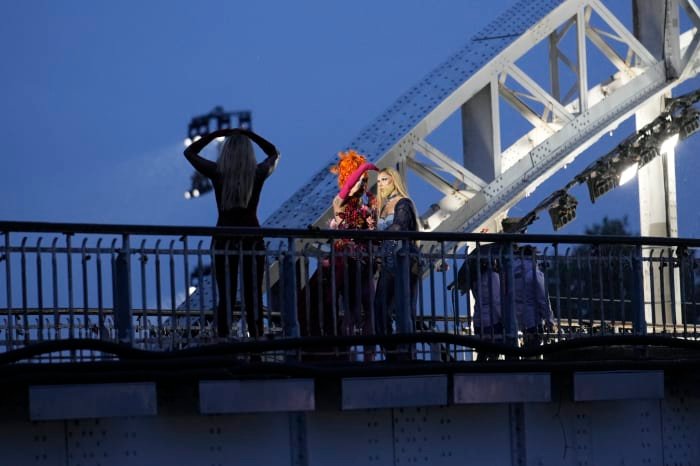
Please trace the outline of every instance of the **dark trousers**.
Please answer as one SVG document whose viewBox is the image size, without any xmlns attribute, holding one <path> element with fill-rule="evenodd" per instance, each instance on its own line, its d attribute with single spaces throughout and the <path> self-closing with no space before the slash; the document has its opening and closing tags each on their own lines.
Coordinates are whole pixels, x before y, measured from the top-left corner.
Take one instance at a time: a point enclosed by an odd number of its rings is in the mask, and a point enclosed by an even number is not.
<svg viewBox="0 0 700 466">
<path fill-rule="evenodd" d="M 264 242 L 260 239 L 247 239 L 242 241 L 238 240 L 214 239 L 214 250 L 227 251 L 227 254 L 214 254 L 215 272 L 218 294 L 217 321 L 217 332 L 220 337 L 228 337 L 230 330 L 229 317 L 232 317 L 238 285 L 239 268 L 242 269 L 242 297 L 241 310 L 245 315 L 248 331 L 253 338 L 263 335 L 262 284 L 265 260 L 263 255 L 254 255 L 254 251 L 264 251 Z"/>
<path fill-rule="evenodd" d="M 392 316 L 398 312 L 404 311 L 397 308 L 397 298 L 405 293 L 405 285 L 393 271 L 388 268 L 383 268 L 379 275 L 374 303 L 375 334 L 380 335 L 390 335 L 393 333 L 392 328 Z M 409 288 L 408 292 L 409 302 L 409 313 L 406 317 L 411 321 L 404 323 L 407 329 L 401 329 L 400 324 L 398 327 L 398 333 L 411 332 L 415 331 L 415 323 L 417 311 L 417 304 L 419 277 L 413 273 L 409 273 Z M 397 349 L 395 345 L 381 345 L 386 351 L 391 352 Z M 390 353 L 387 353 L 387 359 L 391 359 Z M 412 350 L 406 350 L 412 354 Z"/>
<path fill-rule="evenodd" d="M 373 333 L 370 316 L 371 295 L 373 287 L 372 272 L 369 266 L 353 258 L 337 257 L 333 269 L 328 259 L 323 261 L 319 267 L 310 278 L 308 284 L 298 290 L 298 314 L 301 334 L 314 336 L 327 335 L 353 335 L 355 327 L 360 328 L 363 334 L 368 335 Z M 339 318 L 337 312 L 342 307 L 344 311 L 343 319 Z M 333 314 L 335 300 L 336 315 Z"/>
</svg>

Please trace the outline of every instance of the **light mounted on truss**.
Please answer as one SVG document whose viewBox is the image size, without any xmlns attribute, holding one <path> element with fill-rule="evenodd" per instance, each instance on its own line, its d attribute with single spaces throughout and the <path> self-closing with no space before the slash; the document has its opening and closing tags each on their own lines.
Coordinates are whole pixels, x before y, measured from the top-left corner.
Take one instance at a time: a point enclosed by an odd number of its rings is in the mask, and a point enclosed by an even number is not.
<svg viewBox="0 0 700 466">
<path fill-rule="evenodd" d="M 563 191 L 557 197 L 553 203 L 548 210 L 554 230 L 558 230 L 567 224 L 573 221 L 576 217 L 576 209 L 578 202 L 573 196 Z"/>
<path fill-rule="evenodd" d="M 576 185 L 586 183 L 589 191 L 589 197 L 593 203 L 604 194 L 634 178 L 639 169 L 650 162 L 656 157 L 668 153 L 679 141 L 687 138 L 700 130 L 700 112 L 691 106 L 700 101 L 700 89 L 685 95 L 668 100 L 665 111 L 654 120 L 626 139 L 611 151 L 587 167 L 562 189 L 550 195 L 520 220 L 517 226 L 522 231 L 538 218 L 538 213 L 546 208 L 549 212 L 554 229 L 557 230 L 575 219 L 577 200 L 566 192 Z"/>
<path fill-rule="evenodd" d="M 243 129 L 252 129 L 252 115 L 250 111 L 239 111 L 227 112 L 220 106 L 216 106 L 212 111 L 204 115 L 193 117 L 188 126 L 187 135 L 184 144 L 186 148 L 195 141 L 215 130 L 227 129 L 232 127 L 232 121 L 235 119 L 237 123 L 236 127 Z M 191 187 L 184 194 L 185 199 L 191 199 L 196 198 L 211 191 L 213 188 L 208 178 L 196 171 L 191 176 Z"/>
</svg>

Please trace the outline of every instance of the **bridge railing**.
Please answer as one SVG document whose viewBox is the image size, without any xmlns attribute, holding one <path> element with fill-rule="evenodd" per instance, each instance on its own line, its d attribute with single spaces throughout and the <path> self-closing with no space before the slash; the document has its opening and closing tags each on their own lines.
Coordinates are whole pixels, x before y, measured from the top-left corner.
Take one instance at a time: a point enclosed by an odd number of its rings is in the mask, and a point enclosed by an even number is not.
<svg viewBox="0 0 700 466">
<path fill-rule="evenodd" d="M 263 353 L 270 358 L 340 358 L 369 361 L 396 357 L 438 360 L 467 360 L 506 352 L 507 348 L 536 348 L 549 343 L 591 337 L 657 335 L 696 340 L 700 321 L 697 247 L 700 240 L 666 238 L 370 232 L 57 224 L 0 222 L 0 354 L 35 347 L 49 347 L 33 361 L 78 361 L 109 358 L 104 351 L 92 347 L 64 349 L 60 342 L 97 341 L 146 350 L 175 350 L 215 344 L 244 342 L 245 352 Z M 222 312 L 217 312 L 218 292 L 215 277 L 217 260 L 227 284 L 222 297 Z M 264 336 L 253 338 L 255 322 L 261 316 Z M 264 237 L 264 249 L 247 247 L 259 236 Z M 226 240 L 213 249 L 210 239 L 213 235 Z M 261 282 L 262 294 L 245 293 Z"/>
</svg>

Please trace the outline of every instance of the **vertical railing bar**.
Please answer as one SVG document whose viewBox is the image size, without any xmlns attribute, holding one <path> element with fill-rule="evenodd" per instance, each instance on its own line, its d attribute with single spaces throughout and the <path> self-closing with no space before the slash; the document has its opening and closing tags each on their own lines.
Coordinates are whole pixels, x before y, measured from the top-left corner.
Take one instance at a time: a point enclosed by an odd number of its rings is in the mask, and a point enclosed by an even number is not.
<svg viewBox="0 0 700 466">
<path fill-rule="evenodd" d="M 169 257 L 168 261 L 169 267 L 170 301 L 171 313 L 170 311 L 171 317 L 170 318 L 171 322 L 170 329 L 171 336 L 170 340 L 174 349 L 178 343 L 177 339 L 178 339 L 179 324 L 177 323 L 176 300 L 176 291 L 175 268 L 174 248 L 175 240 L 171 240 L 168 253 Z"/>
<path fill-rule="evenodd" d="M 83 238 L 81 246 L 81 263 L 82 285 L 83 291 L 82 295 L 83 303 L 84 334 L 84 338 L 88 338 L 90 329 L 89 322 L 89 302 L 88 298 L 89 294 L 89 286 L 88 279 L 87 262 L 90 258 L 86 251 L 86 244 L 89 238 Z M 91 356 L 94 356 L 93 352 L 89 352 Z M 94 359 L 94 357 L 90 359 Z"/>
<path fill-rule="evenodd" d="M 424 271 L 423 266 L 426 262 L 423 253 L 423 245 L 420 245 L 417 258 L 419 266 L 419 272 L 417 281 L 416 285 L 418 288 L 417 292 L 418 300 L 418 304 L 417 308 L 420 314 L 421 318 L 423 322 L 430 322 L 426 329 L 424 325 L 424 329 L 432 332 L 434 329 L 434 320 L 428 320 L 425 311 L 424 294 L 423 281 L 422 279 Z M 375 301 L 372 299 L 372 303 Z"/>
<path fill-rule="evenodd" d="M 325 319 L 327 310 L 326 307 L 326 301 L 324 298 L 326 292 L 328 291 L 323 289 L 324 275 L 327 275 L 330 271 L 332 267 L 330 261 L 328 264 L 328 269 L 324 271 L 324 258 L 321 252 L 318 257 L 317 268 L 318 279 L 317 282 L 317 302 L 319 333 L 321 335 L 326 335 L 326 326 Z M 312 330 L 311 321 L 307 322 L 308 334 L 313 335 Z M 333 287 L 332 275 L 329 280 L 330 285 Z M 332 253 L 332 242 L 331 244 L 331 255 Z"/>
<path fill-rule="evenodd" d="M 584 289 L 585 285 L 584 281 L 579 279 L 577 282 L 578 295 L 576 300 L 577 316 L 576 315 L 579 332 L 583 332 L 583 327 L 582 306 L 583 296 L 586 296 L 586 290 Z M 583 255 L 583 251 L 576 251 L 576 272 L 575 276 L 582 277 L 581 256 Z"/>
<path fill-rule="evenodd" d="M 8 324 L 6 336 L 7 340 L 7 347 L 8 351 L 13 350 L 12 323 L 12 293 L 11 270 L 10 239 L 10 231 L 4 231 L 5 247 L 5 262 L 6 278 L 5 276 L 6 286 L 7 322 Z"/>
<path fill-rule="evenodd" d="M 185 321 L 186 323 L 184 337 L 186 345 L 192 336 L 191 325 L 191 318 L 192 320 L 191 312 L 190 287 L 189 257 L 188 240 L 188 235 L 184 235 L 180 238 L 183 244 L 183 261 L 184 277 L 185 299 L 185 312 L 186 316 Z"/>
<path fill-rule="evenodd" d="M 570 246 L 566 248 L 564 257 L 565 263 L 564 269 L 565 283 L 566 286 L 564 287 L 567 291 L 567 296 L 566 300 L 567 304 L 568 337 L 571 338 L 573 335 L 573 314 L 574 314 L 572 298 L 571 294 L 572 292 L 571 283 L 572 263 L 571 248 Z"/>
<path fill-rule="evenodd" d="M 88 283 L 87 262 L 89 257 L 86 251 L 86 245 L 88 238 L 83 238 L 81 246 L 81 275 L 82 283 L 83 319 L 84 321 L 83 338 L 88 338 L 90 333 L 89 318 L 89 308 L 88 295 L 89 287 Z M 93 350 L 86 353 L 91 361 L 95 360 L 94 354 Z"/>
<path fill-rule="evenodd" d="M 367 324 L 369 328 L 369 335 L 375 335 L 375 314 L 374 303 L 376 294 L 376 290 L 373 285 L 374 267 L 375 262 L 374 253 L 374 244 L 372 240 L 368 241 L 367 256 L 368 254 L 367 261 L 368 260 L 366 269 L 369 276 L 370 283 L 365 284 L 369 287 L 369 309 L 365 311 L 368 313 L 369 324 Z M 371 352 L 374 358 L 375 347 L 373 347 Z"/>
<path fill-rule="evenodd" d="M 429 277 L 430 301 L 431 317 L 434 323 L 435 328 L 439 328 L 437 322 L 436 300 L 435 291 L 436 293 L 435 278 L 435 246 L 434 244 L 430 246 L 429 255 Z M 444 332 L 448 331 L 445 327 Z"/>
<path fill-rule="evenodd" d="M 96 253 L 96 265 L 97 287 L 97 297 L 98 319 L 98 331 L 101 339 L 106 339 L 109 335 L 106 326 L 104 311 L 102 265 L 102 253 L 101 246 L 102 238 L 98 238 L 96 245 L 97 252 Z"/>
<path fill-rule="evenodd" d="M 653 329 L 652 333 L 656 333 L 657 329 L 656 328 L 657 322 L 656 313 L 656 293 L 655 280 L 654 251 L 652 248 L 649 255 L 650 285 L 651 311 L 652 329 Z"/>
<path fill-rule="evenodd" d="M 52 291 L 54 314 L 54 340 L 60 339 L 61 325 L 61 321 L 59 311 L 58 282 L 58 269 L 56 249 L 56 245 L 58 241 L 58 237 L 54 237 L 51 248 L 52 268 Z"/>
<path fill-rule="evenodd" d="M 162 275 L 160 254 L 161 250 L 160 247 L 161 239 L 157 239 L 155 245 L 154 260 L 156 288 L 156 308 L 157 316 L 156 314 L 157 327 L 156 331 L 157 335 L 158 345 L 159 349 L 163 347 L 163 338 L 164 334 L 163 321 L 162 292 L 162 285 L 161 281 Z M 211 295 L 215 297 L 215 294 Z"/>
<path fill-rule="evenodd" d="M 310 262 L 308 256 L 308 243 L 304 248 L 303 254 L 300 258 L 301 281 L 304 283 L 304 301 L 305 305 L 303 310 L 299 309 L 298 311 L 304 313 L 304 321 L 306 325 L 304 329 L 300 329 L 300 335 L 311 335 L 310 328 L 310 322 L 311 318 L 310 311 L 311 307 L 310 302 L 311 298 L 310 267 Z"/>
<path fill-rule="evenodd" d="M 445 290 L 446 280 L 446 267 L 448 264 L 446 257 L 445 243 L 441 240 L 440 245 L 440 257 L 441 263 L 446 266 L 441 267 L 440 272 L 442 280 L 442 289 Z M 446 293 L 442 292 L 442 298 L 443 320 L 445 327 L 445 332 L 449 334 L 449 311 Z M 452 354 L 453 359 L 456 359 L 456 346 L 452 345 L 446 345 L 446 350 L 447 354 Z M 454 333 L 453 329 L 452 333 Z"/>
<path fill-rule="evenodd" d="M 481 268 L 482 254 L 482 246 L 480 242 L 476 242 L 475 247 L 476 260 L 474 268 L 474 271 L 476 275 L 475 297 L 479 304 L 480 309 L 475 312 L 481 312 L 485 302 L 485 296 L 482 296 L 482 284 L 483 276 Z M 485 339 L 484 330 L 485 329 L 483 316 L 480 313 L 479 320 L 479 331 L 477 332 L 475 327 L 474 332 L 478 333 L 481 339 Z M 467 289 L 471 288 L 471 283 L 467 282 Z M 470 268 L 468 263 L 467 270 Z M 505 300 L 501 301 L 505 303 Z M 468 276 L 469 272 L 467 272 Z"/>
<path fill-rule="evenodd" d="M 261 294 L 258 284 L 258 269 L 257 265 L 259 260 L 260 252 L 253 243 L 250 250 L 251 258 L 252 277 L 250 286 L 253 288 L 252 299 L 252 303 L 250 303 L 252 309 L 253 321 L 256 324 L 255 333 L 258 338 L 262 338 L 265 334 L 264 317 L 264 313 L 262 307 L 262 303 L 258 299 Z M 258 321 L 262 322 L 262 328 L 258 328 Z M 270 324 L 268 321 L 268 333 L 269 331 Z"/>
<path fill-rule="evenodd" d="M 670 317 L 672 328 L 672 332 L 674 336 L 678 333 L 676 327 L 678 323 L 676 317 L 676 301 L 675 297 L 676 295 L 675 290 L 676 286 L 675 281 L 675 276 L 676 262 L 674 256 L 673 250 L 671 247 L 668 251 L 668 266 L 670 302 L 671 313 Z"/>
<path fill-rule="evenodd" d="M 142 312 L 139 326 L 138 327 L 138 331 L 140 334 L 140 338 L 145 346 L 147 346 L 149 337 L 149 326 L 147 308 L 147 279 L 146 281 L 147 270 L 146 266 L 148 258 L 145 252 L 146 240 L 144 237 L 141 242 L 139 250 L 139 262 L 141 297 L 141 303 Z"/>
<path fill-rule="evenodd" d="M 36 260 L 37 299 L 38 325 L 37 336 L 38 341 L 44 341 L 44 313 L 43 292 L 42 261 L 41 256 L 42 252 L 41 247 L 41 243 L 44 238 L 40 236 L 37 241 L 36 246 L 37 255 Z"/>
<path fill-rule="evenodd" d="M 687 248 L 684 246 L 679 246 L 676 250 L 676 257 L 678 261 L 679 273 L 679 287 L 681 312 L 682 316 L 683 337 L 686 338 L 688 334 L 687 331 L 688 311 L 687 294 Z M 675 330 L 676 326 L 674 326 L 674 336 L 677 332 Z"/>
<path fill-rule="evenodd" d="M 265 248 L 264 249 L 264 282 L 265 294 L 267 302 L 267 315 L 269 326 L 272 330 L 273 317 L 272 294 L 272 287 L 270 273 L 270 266 L 271 268 L 270 258 L 268 253 L 269 249 L 269 241 L 264 244 Z"/>
<path fill-rule="evenodd" d="M 558 338 L 561 338 L 562 333 L 561 326 L 561 275 L 559 257 L 559 243 L 553 243 L 554 257 L 554 261 L 555 287 L 556 297 L 555 301 L 556 317 L 557 330 Z"/>
<path fill-rule="evenodd" d="M 68 314 L 69 338 L 75 338 L 74 306 L 73 283 L 72 258 L 72 233 L 65 233 L 67 253 L 66 251 L 67 282 L 68 281 L 67 287 L 68 297 Z"/>
<path fill-rule="evenodd" d="M 605 291 L 603 275 L 603 252 L 599 249 L 597 257 L 598 282 L 600 297 L 599 303 L 600 317 L 600 323 L 601 327 L 600 331 L 601 335 L 606 335 L 605 309 L 606 295 Z"/>
<path fill-rule="evenodd" d="M 244 275 L 245 252 L 243 249 L 243 239 L 236 242 L 237 246 L 238 262 L 237 260 L 238 267 L 237 285 L 236 287 L 239 298 L 239 308 L 240 312 L 239 317 L 240 326 L 242 335 L 252 337 L 253 334 L 248 326 L 247 318 L 248 312 L 248 308 L 249 302 L 247 304 L 244 289 L 245 284 Z M 235 306 L 236 296 L 230 296 Z"/>
<path fill-rule="evenodd" d="M 587 278 L 588 288 L 587 293 L 589 314 L 590 336 L 592 336 L 595 334 L 594 325 L 594 290 L 593 267 L 591 262 L 592 258 L 592 249 L 588 247 L 586 261 L 587 265 Z"/>
<path fill-rule="evenodd" d="M 452 300 L 454 306 L 453 315 L 453 324 L 455 328 L 455 335 L 458 335 L 462 333 L 461 331 L 460 308 L 458 299 Z M 457 254 L 457 245 L 454 245 L 452 251 L 452 268 L 453 282 L 456 283 L 458 279 Z M 444 296 L 445 294 L 445 299 L 447 299 L 447 293 L 443 291 Z"/>
<path fill-rule="evenodd" d="M 622 329 L 626 328 L 625 327 L 626 317 L 625 307 L 626 302 L 625 293 L 625 287 L 624 285 L 625 281 L 624 277 L 623 256 L 623 249 L 619 248 L 617 252 L 617 266 L 618 288 L 618 293 L 620 305 L 620 324 Z M 632 272 L 632 267 L 630 267 L 630 275 Z M 613 321 L 613 325 L 615 325 L 615 321 Z"/>
<path fill-rule="evenodd" d="M 671 274 L 673 270 L 670 270 L 670 264 L 667 264 L 665 257 L 666 250 L 661 250 L 659 257 L 659 282 L 661 314 L 662 326 L 662 333 L 667 333 L 667 320 L 666 292 L 665 288 L 666 280 L 666 274 L 662 272 L 665 270 Z"/>
<path fill-rule="evenodd" d="M 333 335 L 338 335 L 338 325 L 337 290 L 337 282 L 336 278 L 337 268 L 336 260 L 337 252 L 335 248 L 335 244 L 333 241 L 331 249 L 331 261 L 330 265 L 331 269 L 331 314 L 333 330 Z"/>
<path fill-rule="evenodd" d="M 200 332 L 199 337 L 202 341 L 206 336 L 205 330 L 207 326 L 206 323 L 203 280 L 204 280 L 202 253 L 203 240 L 200 239 L 197 245 L 197 265 L 198 275 L 197 273 L 199 304 L 199 311 Z M 210 276 L 213 277 L 212 273 L 213 271 L 210 267 Z"/>
<path fill-rule="evenodd" d="M 28 307 L 27 300 L 28 300 L 27 283 L 26 248 L 26 244 L 28 237 L 24 236 L 21 242 L 20 249 L 20 271 L 21 293 L 22 324 L 24 333 L 23 336 L 24 344 L 26 345 L 30 344 Z"/>
</svg>

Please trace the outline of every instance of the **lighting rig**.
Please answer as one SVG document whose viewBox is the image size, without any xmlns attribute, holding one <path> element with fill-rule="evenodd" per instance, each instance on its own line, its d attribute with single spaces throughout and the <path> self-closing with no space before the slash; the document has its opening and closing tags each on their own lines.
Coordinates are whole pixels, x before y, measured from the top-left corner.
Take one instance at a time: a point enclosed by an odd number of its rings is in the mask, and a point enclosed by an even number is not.
<svg viewBox="0 0 700 466">
<path fill-rule="evenodd" d="M 692 106 L 700 100 L 700 89 L 682 96 L 667 100 L 665 110 L 654 120 L 626 139 L 611 151 L 588 166 L 563 188 L 548 196 L 531 211 L 510 227 L 513 232 L 522 232 L 538 218 L 538 214 L 544 210 L 548 210 L 555 232 L 576 218 L 577 200 L 567 192 L 576 185 L 585 183 L 588 188 L 590 200 L 594 203 L 602 195 L 634 178 L 638 170 L 659 155 L 663 156 L 675 147 L 678 142 L 686 139 L 700 129 L 700 112 Z"/>
<path fill-rule="evenodd" d="M 216 106 L 212 111 L 204 115 L 193 117 L 188 126 L 187 136 L 184 141 L 185 148 L 195 141 L 215 130 L 226 129 L 231 128 L 233 119 L 237 122 L 236 127 L 244 129 L 252 129 L 252 116 L 250 111 L 239 111 L 227 112 L 220 106 Z M 185 199 L 197 198 L 213 189 L 210 180 L 195 170 L 191 176 L 191 188 L 184 193 Z M 223 137 L 216 140 L 221 144 L 223 141 Z"/>
</svg>

